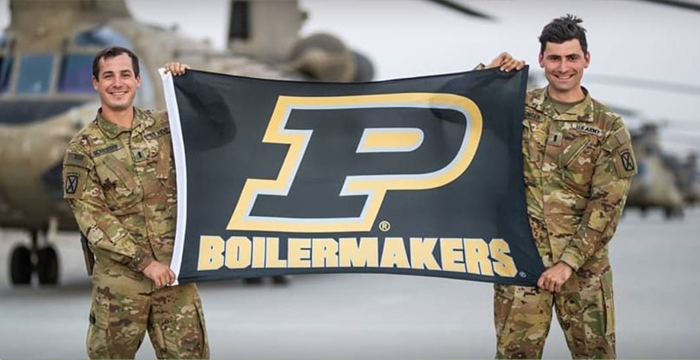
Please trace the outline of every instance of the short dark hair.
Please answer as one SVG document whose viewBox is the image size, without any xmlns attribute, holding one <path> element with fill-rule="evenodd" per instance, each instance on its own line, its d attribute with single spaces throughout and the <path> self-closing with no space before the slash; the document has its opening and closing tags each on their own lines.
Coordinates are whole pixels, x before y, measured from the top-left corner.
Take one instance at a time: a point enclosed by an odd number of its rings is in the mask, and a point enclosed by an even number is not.
<svg viewBox="0 0 700 360">
<path fill-rule="evenodd" d="M 95 79 L 99 81 L 99 61 L 102 59 L 110 59 L 118 56 L 123 54 L 127 54 L 131 58 L 133 71 L 135 76 L 139 76 L 140 73 L 138 56 L 128 49 L 122 47 L 116 46 L 110 46 L 102 50 L 94 57 L 92 65 L 92 74 Z"/>
<path fill-rule="evenodd" d="M 570 40 L 577 39 L 579 41 L 584 54 L 588 54 L 586 35 L 586 29 L 579 25 L 583 20 L 571 14 L 566 14 L 568 15 L 553 20 L 543 28 L 542 32 L 539 39 L 541 45 L 540 54 L 543 54 L 546 47 L 546 43 L 549 42 L 560 44 Z"/>
</svg>

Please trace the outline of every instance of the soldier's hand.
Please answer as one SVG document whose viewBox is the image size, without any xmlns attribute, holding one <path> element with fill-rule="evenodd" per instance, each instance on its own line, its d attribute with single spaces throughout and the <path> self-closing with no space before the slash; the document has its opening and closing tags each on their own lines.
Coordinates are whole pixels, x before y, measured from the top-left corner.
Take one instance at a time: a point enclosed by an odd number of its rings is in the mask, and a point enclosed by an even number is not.
<svg viewBox="0 0 700 360">
<path fill-rule="evenodd" d="M 539 279 L 537 284 L 539 288 L 552 292 L 559 293 L 564 283 L 571 277 L 573 270 L 569 265 L 564 262 L 559 262 L 543 272 Z"/>
<path fill-rule="evenodd" d="M 143 271 L 144 275 L 153 281 L 157 289 L 159 289 L 167 285 L 171 285 L 175 280 L 175 275 L 173 271 L 167 266 L 157 261 L 153 260 Z"/>
<path fill-rule="evenodd" d="M 190 69 L 190 66 L 186 64 L 177 62 L 170 62 L 165 64 L 165 71 L 166 73 L 170 72 L 174 76 L 178 76 L 183 75 L 185 74 L 187 69 Z"/>
<path fill-rule="evenodd" d="M 508 72 L 514 70 L 521 70 L 526 64 L 524 60 L 517 60 L 513 58 L 510 54 L 506 52 L 502 52 L 487 65 L 486 68 L 490 68 L 499 67 L 501 71 Z"/>
</svg>

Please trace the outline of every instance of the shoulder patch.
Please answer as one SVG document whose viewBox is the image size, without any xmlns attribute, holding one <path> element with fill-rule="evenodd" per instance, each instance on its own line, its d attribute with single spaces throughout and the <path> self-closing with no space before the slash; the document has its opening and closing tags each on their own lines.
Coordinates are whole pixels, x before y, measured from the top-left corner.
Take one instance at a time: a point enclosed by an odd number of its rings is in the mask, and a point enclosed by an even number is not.
<svg viewBox="0 0 700 360">
<path fill-rule="evenodd" d="M 64 166 L 78 166 L 82 167 L 87 168 L 88 161 L 89 161 L 86 155 L 80 153 L 72 152 L 68 151 L 66 155 L 64 162 Z"/>
<path fill-rule="evenodd" d="M 122 148 L 121 144 L 115 143 L 113 143 L 108 146 L 94 150 L 92 152 L 92 156 L 95 157 L 111 153 L 116 151 Z"/>
<path fill-rule="evenodd" d="M 623 144 L 614 150 L 612 154 L 615 167 L 617 174 L 620 178 L 629 178 L 633 176 L 637 173 L 637 169 L 636 160 L 633 152 L 631 142 L 626 142 L 628 143 Z"/>
<path fill-rule="evenodd" d="M 63 177 L 64 199 L 76 199 L 81 197 L 86 185 L 88 174 L 88 170 L 84 168 L 75 166 L 65 166 L 63 171 L 64 175 Z"/>
</svg>

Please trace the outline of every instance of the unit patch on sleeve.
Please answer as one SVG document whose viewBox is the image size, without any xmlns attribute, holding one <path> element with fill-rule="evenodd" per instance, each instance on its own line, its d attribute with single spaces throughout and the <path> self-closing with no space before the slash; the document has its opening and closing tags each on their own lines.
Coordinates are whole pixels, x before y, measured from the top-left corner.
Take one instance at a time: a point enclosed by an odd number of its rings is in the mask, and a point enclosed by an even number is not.
<svg viewBox="0 0 700 360">
<path fill-rule="evenodd" d="M 64 199 L 73 199 L 80 198 L 82 194 L 84 189 L 88 171 L 84 168 L 73 166 L 66 166 L 64 170 L 63 186 L 64 188 Z"/>
<path fill-rule="evenodd" d="M 637 172 L 637 168 L 635 163 L 635 159 L 631 144 L 632 143 L 627 143 L 622 145 L 616 149 L 613 153 L 613 160 L 618 176 L 622 178 L 628 178 L 634 176 Z"/>
</svg>

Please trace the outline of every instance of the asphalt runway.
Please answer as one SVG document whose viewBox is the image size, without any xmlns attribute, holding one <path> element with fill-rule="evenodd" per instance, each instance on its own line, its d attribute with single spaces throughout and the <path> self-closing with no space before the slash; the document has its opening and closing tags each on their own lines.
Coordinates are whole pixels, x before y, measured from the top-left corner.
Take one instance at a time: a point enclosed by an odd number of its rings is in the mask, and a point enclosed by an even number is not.
<svg viewBox="0 0 700 360">
<path fill-rule="evenodd" d="M 488 284 L 422 277 L 387 275 L 306 275 L 291 277 L 287 286 L 274 286 L 268 283 L 256 286 L 245 286 L 239 282 L 208 283 L 200 285 L 207 321 L 212 358 L 263 359 L 420 359 L 493 358 L 495 351 L 495 337 L 492 319 L 492 286 Z M 643 217 L 635 211 L 628 211 L 611 245 L 611 253 L 614 275 L 619 358 L 697 358 L 700 353 L 700 279 L 700 209 L 688 210 L 684 221 L 664 221 L 659 212 Z M 90 282 L 85 272 L 79 243 L 75 234 L 60 234 L 57 244 L 61 263 L 61 286 L 53 288 L 26 287 L 13 289 L 8 283 L 8 255 L 14 243 L 24 240 L 24 233 L 0 230 L 0 359 L 86 359 L 85 344 L 90 298 Z M 570 358 L 562 333 L 555 321 L 545 348 L 544 358 Z M 156 357 L 147 339 L 136 357 L 143 359 Z"/>
</svg>

